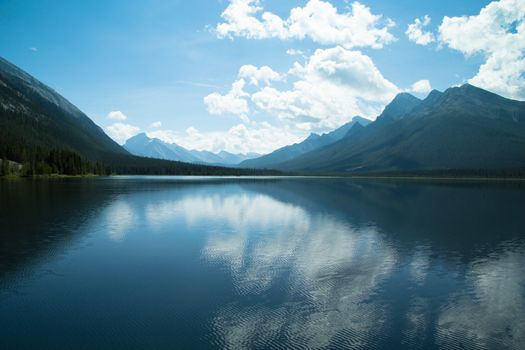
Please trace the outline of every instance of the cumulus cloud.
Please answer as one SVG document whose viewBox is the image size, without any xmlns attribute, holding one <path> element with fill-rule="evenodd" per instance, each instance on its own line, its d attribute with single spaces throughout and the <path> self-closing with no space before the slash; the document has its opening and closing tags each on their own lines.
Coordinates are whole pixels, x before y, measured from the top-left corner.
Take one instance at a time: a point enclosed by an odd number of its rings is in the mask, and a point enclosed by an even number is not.
<svg viewBox="0 0 525 350">
<path fill-rule="evenodd" d="M 331 49 L 319 49 L 303 64 L 296 62 L 287 74 L 287 80 L 293 81 L 291 87 L 286 89 L 279 89 L 269 85 L 269 82 L 283 76 L 268 67 L 259 68 L 249 65 L 241 67 L 238 80 L 234 83 L 230 92 L 225 95 L 214 93 L 204 98 L 209 112 L 215 114 L 230 113 L 242 115 L 250 111 L 249 101 L 254 111 L 264 112 L 277 117 L 282 124 L 288 126 L 295 132 L 302 135 L 308 132 L 324 132 L 334 129 L 349 121 L 355 114 L 374 119 L 383 108 L 401 90 L 382 75 L 370 58 L 359 51 L 348 50 L 339 46 Z M 258 86 L 260 81 L 265 81 L 266 85 L 259 88 L 254 92 L 248 93 L 243 90 L 246 83 L 244 79 L 251 81 L 253 85 Z M 423 89 L 418 84 L 416 88 Z"/>
<path fill-rule="evenodd" d="M 119 121 L 123 121 L 127 120 L 127 116 L 125 114 L 120 111 L 113 111 L 109 113 L 108 112 L 107 118 L 111 120 Z"/>
<path fill-rule="evenodd" d="M 259 68 L 252 65 L 245 65 L 240 68 L 239 73 L 239 77 L 247 80 L 252 84 L 258 86 L 259 82 L 263 82 L 267 85 L 269 85 L 271 81 L 276 81 L 282 79 L 281 75 L 273 70 L 267 66 L 263 66 Z"/>
<path fill-rule="evenodd" d="M 411 85 L 411 87 L 407 90 L 410 92 L 418 93 L 423 94 L 430 92 L 432 89 L 431 85 L 429 81 L 430 80 L 420 80 Z"/>
<path fill-rule="evenodd" d="M 510 98 L 525 99 L 525 0 L 503 0 L 492 2 L 482 9 L 479 14 L 472 16 L 450 17 L 444 17 L 443 21 L 439 28 L 439 39 L 442 44 L 459 51 L 468 57 L 476 54 L 482 55 L 485 59 L 478 72 L 469 82 L 475 85 L 495 92 Z"/>
<path fill-rule="evenodd" d="M 432 32 L 424 31 L 424 28 L 428 26 L 431 20 L 429 16 L 425 15 L 422 19 L 416 18 L 414 23 L 410 24 L 407 29 L 405 33 L 408 36 L 409 40 L 415 42 L 416 44 L 425 46 L 435 41 L 435 36 Z"/>
<path fill-rule="evenodd" d="M 216 115 L 231 114 L 239 116 L 245 123 L 250 121 L 247 115 L 250 110 L 247 98 L 251 95 L 244 90 L 247 82 L 257 87 L 261 82 L 268 85 L 273 81 L 281 80 L 282 76 L 269 67 L 263 66 L 259 68 L 253 65 L 244 65 L 239 69 L 238 78 L 233 84 L 229 92 L 224 95 L 216 92 L 208 95 L 204 98 L 204 102 L 207 107 L 208 113 Z"/>
<path fill-rule="evenodd" d="M 282 120 L 293 122 L 294 126 L 306 131 L 326 131 L 340 126 L 356 115 L 372 118 L 376 117 L 382 109 L 395 95 L 400 90 L 383 76 L 369 57 L 358 51 L 352 51 L 339 47 L 329 49 L 317 49 L 305 64 L 296 63 L 289 73 L 297 78 L 290 90 L 280 90 L 267 86 L 252 95 L 251 99 L 257 108 L 276 115 Z"/>
<path fill-rule="evenodd" d="M 149 127 L 151 129 L 157 129 L 162 127 L 162 123 L 161 121 L 158 121 L 151 123 Z"/>
<path fill-rule="evenodd" d="M 319 0 L 309 0 L 304 7 L 297 7 L 292 9 L 288 18 L 284 19 L 261 8 L 259 0 L 230 0 L 229 4 L 222 14 L 223 22 L 218 24 L 215 29 L 219 38 L 230 37 L 243 37 L 249 39 L 266 39 L 270 38 L 287 39 L 303 39 L 307 38 L 317 43 L 325 45 L 339 45 L 348 49 L 358 47 L 367 47 L 380 48 L 396 39 L 388 30 L 395 24 L 389 19 L 383 20 L 381 15 L 374 15 L 369 8 L 358 2 L 352 2 L 350 13 L 340 13 L 330 2 Z"/>
<path fill-rule="evenodd" d="M 239 79 L 233 83 L 230 91 L 224 95 L 217 93 L 213 93 L 204 97 L 204 102 L 207 107 L 208 112 L 215 115 L 232 114 L 239 116 L 244 121 L 248 120 L 247 114 L 249 111 L 248 101 L 244 98 L 249 95 L 243 90 L 246 83 L 244 79 Z"/>
<path fill-rule="evenodd" d="M 126 140 L 138 134 L 141 130 L 137 127 L 129 124 L 119 123 L 115 123 L 105 128 L 105 130 L 108 135 L 119 144 L 124 144 Z"/>
</svg>

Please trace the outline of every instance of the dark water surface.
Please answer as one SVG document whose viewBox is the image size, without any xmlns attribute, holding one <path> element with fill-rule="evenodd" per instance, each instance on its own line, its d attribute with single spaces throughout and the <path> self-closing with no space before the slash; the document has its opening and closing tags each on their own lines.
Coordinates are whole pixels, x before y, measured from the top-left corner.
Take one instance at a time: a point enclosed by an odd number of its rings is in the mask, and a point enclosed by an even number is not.
<svg viewBox="0 0 525 350">
<path fill-rule="evenodd" d="M 525 186 L 518 183 L 464 182 L 425 182 L 317 179 L 100 178 L 84 179 L 0 182 L 0 349 L 147 349 L 266 348 L 426 349 L 525 349 Z"/>
</svg>

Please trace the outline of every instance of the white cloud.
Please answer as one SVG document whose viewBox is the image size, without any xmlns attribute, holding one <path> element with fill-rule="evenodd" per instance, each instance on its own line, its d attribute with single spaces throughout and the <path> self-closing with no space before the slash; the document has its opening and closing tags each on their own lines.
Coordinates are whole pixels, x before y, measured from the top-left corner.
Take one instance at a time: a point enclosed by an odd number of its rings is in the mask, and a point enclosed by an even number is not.
<svg viewBox="0 0 525 350">
<path fill-rule="evenodd" d="M 258 67 L 251 65 L 243 65 L 239 70 L 238 77 L 240 78 L 234 82 L 229 92 L 225 95 L 215 92 L 204 97 L 204 102 L 207 107 L 208 113 L 217 115 L 230 114 L 239 116 L 246 124 L 250 121 L 247 115 L 250 110 L 247 99 L 251 95 L 244 91 L 246 85 L 246 81 L 253 85 L 258 86 L 260 82 L 264 82 L 267 86 L 272 81 L 281 80 L 282 76 L 267 66 Z"/>
<path fill-rule="evenodd" d="M 263 66 L 259 68 L 252 65 L 245 65 L 240 68 L 239 73 L 239 78 L 247 79 L 252 85 L 258 86 L 259 82 L 263 82 L 267 85 L 269 85 L 271 81 L 277 81 L 282 79 L 281 75 L 273 70 L 267 66 Z"/>
<path fill-rule="evenodd" d="M 158 121 L 151 123 L 149 127 L 151 129 L 157 129 L 162 127 L 162 123 L 161 121 Z"/>
<path fill-rule="evenodd" d="M 429 81 L 430 80 L 420 80 L 411 85 L 411 87 L 407 90 L 410 92 L 418 93 L 420 94 L 424 94 L 430 92 L 432 89 L 431 85 Z"/>
<path fill-rule="evenodd" d="M 38 48 L 34 47 L 30 47 L 29 50 L 34 52 L 38 52 Z"/>
<path fill-rule="evenodd" d="M 408 36 L 409 40 L 415 42 L 416 44 L 425 46 L 435 41 L 435 35 L 431 32 L 424 31 L 424 28 L 428 26 L 431 20 L 429 16 L 425 15 L 422 19 L 416 18 L 414 23 L 410 24 L 407 29 L 405 33 Z"/>
<path fill-rule="evenodd" d="M 234 153 L 246 153 L 250 152 L 267 153 L 284 146 L 301 140 L 302 136 L 295 133 L 287 127 L 277 127 L 265 122 L 259 123 L 252 122 L 247 126 L 243 124 L 238 124 L 225 131 L 202 132 L 193 127 L 189 127 L 184 134 L 182 134 L 169 130 L 158 130 L 147 133 L 149 137 L 155 137 L 169 143 L 175 143 L 188 149 L 205 150 L 216 152 L 223 150 Z"/>
<path fill-rule="evenodd" d="M 478 72 L 469 82 L 473 84 L 510 98 L 525 99 L 525 0 L 503 0 L 492 2 L 482 9 L 478 15 L 455 17 L 444 17 L 443 21 L 439 28 L 439 38 L 442 44 L 461 52 L 467 57 L 477 54 L 482 55 L 485 59 Z"/>
<path fill-rule="evenodd" d="M 346 50 L 342 46 L 329 49 L 317 49 L 304 65 L 296 62 L 288 73 L 288 80 L 294 80 L 290 89 L 278 89 L 268 85 L 270 81 L 284 76 L 267 67 L 259 68 L 249 65 L 242 66 L 239 72 L 240 79 L 235 82 L 230 92 L 225 95 L 214 93 L 205 97 L 205 102 L 211 114 L 231 113 L 244 116 L 251 110 L 276 116 L 281 127 L 287 127 L 296 137 L 301 137 L 310 132 L 324 132 L 332 130 L 347 122 L 356 115 L 374 119 L 401 89 L 385 79 L 369 57 L 358 51 Z M 257 86 L 261 80 L 268 83 L 251 93 L 244 92 L 245 79 L 253 79 L 252 84 Z M 419 83 L 416 87 L 422 89 Z"/>
<path fill-rule="evenodd" d="M 155 138 L 171 144 L 176 143 L 178 144 L 177 139 L 178 133 L 172 130 L 166 129 L 159 129 L 157 130 L 145 132 L 149 138 Z M 189 148 L 192 149 L 192 147 Z"/>
<path fill-rule="evenodd" d="M 244 79 L 239 79 L 232 84 L 232 88 L 225 96 L 218 93 L 213 93 L 205 97 L 204 98 L 204 102 L 210 114 L 220 115 L 227 114 L 233 114 L 238 116 L 245 121 L 248 119 L 247 114 L 249 111 L 248 101 L 244 98 L 249 95 L 243 90 L 246 83 Z"/>
<path fill-rule="evenodd" d="M 333 129 L 348 121 L 352 117 L 356 115 L 372 118 L 376 117 L 382 109 L 395 95 L 399 90 L 395 85 L 383 77 L 370 58 L 358 51 L 352 51 L 339 47 L 324 50 L 318 49 L 303 66 L 297 62 L 289 73 L 297 77 L 292 89 L 283 91 L 270 87 L 265 87 L 252 95 L 251 99 L 258 109 L 277 115 L 281 120 L 293 123 L 295 127 L 307 131 L 325 131 Z"/>
<path fill-rule="evenodd" d="M 120 111 L 113 111 L 109 113 L 108 112 L 107 118 L 111 120 L 119 121 L 123 121 L 127 120 L 127 116 L 125 114 Z"/>
<path fill-rule="evenodd" d="M 136 135 L 140 132 L 140 128 L 129 124 L 119 123 L 115 123 L 105 128 L 106 133 L 118 143 L 121 144 L 125 143 L 125 141 L 132 137 Z"/>
<path fill-rule="evenodd" d="M 216 32 L 219 38 L 230 37 L 242 37 L 250 39 L 257 39 L 278 38 L 283 40 L 288 39 L 303 39 L 308 38 L 317 43 L 325 45 L 340 45 L 348 49 L 358 47 L 367 47 L 380 48 L 396 39 L 388 30 L 395 24 L 389 19 L 382 21 L 382 15 L 374 15 L 369 8 L 358 2 L 352 2 L 350 13 L 340 13 L 330 2 L 319 0 L 309 0 L 304 7 L 297 7 L 292 9 L 288 19 L 284 19 L 270 12 L 263 10 L 259 0 L 230 0 L 229 5 L 221 15 L 224 21 L 216 26 Z"/>
<path fill-rule="evenodd" d="M 286 52 L 287 55 L 292 56 L 302 56 L 304 54 L 303 51 L 295 49 L 288 49 Z"/>
</svg>

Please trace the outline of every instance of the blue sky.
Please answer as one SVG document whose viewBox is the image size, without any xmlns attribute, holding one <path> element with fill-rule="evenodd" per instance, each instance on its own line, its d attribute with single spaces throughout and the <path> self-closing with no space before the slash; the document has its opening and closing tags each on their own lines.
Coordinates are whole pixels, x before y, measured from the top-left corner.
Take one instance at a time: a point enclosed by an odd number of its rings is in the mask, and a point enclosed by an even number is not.
<svg viewBox="0 0 525 350">
<path fill-rule="evenodd" d="M 500 85 L 490 82 L 495 70 L 487 64 L 488 73 L 480 70 L 480 66 L 502 55 L 488 47 L 492 42 L 520 41 L 523 36 L 524 0 L 484 1 L 362 1 L 359 6 L 365 9 L 359 16 L 353 2 L 341 0 L 280 1 L 276 0 L 198 0 L 188 1 L 166 0 L 133 1 L 111 0 L 73 1 L 67 0 L 0 0 L 0 55 L 24 69 L 65 96 L 121 143 L 125 137 L 141 131 L 190 148 L 243 152 L 252 151 L 265 152 L 302 139 L 312 132 L 326 132 L 359 114 L 373 119 L 394 93 L 409 90 L 420 97 L 427 95 L 429 87 L 441 90 L 469 81 L 512 98 L 523 99 L 523 66 L 502 75 Z M 265 11 L 286 22 L 294 8 L 322 18 L 334 8 L 337 17 L 314 23 L 294 19 L 279 33 L 272 30 L 262 15 Z M 512 44 L 515 55 L 500 60 L 523 60 L 524 45 Z M 249 15 L 252 28 L 238 10 L 244 8 L 259 8 Z M 413 32 L 411 40 L 406 30 L 418 17 L 420 32 Z M 327 30 L 334 30 L 332 37 L 341 39 L 322 37 Z M 362 20 L 367 14 L 378 18 L 367 22 Z M 251 66 L 240 75 L 241 66 Z M 341 23 L 333 29 L 334 18 Z M 336 70 L 325 71 L 333 63 Z M 444 16 L 454 19 L 445 24 Z M 355 40 L 372 35 L 370 40 Z M 425 15 L 431 20 L 425 27 Z M 266 65 L 270 70 L 260 71 Z"/>
</svg>

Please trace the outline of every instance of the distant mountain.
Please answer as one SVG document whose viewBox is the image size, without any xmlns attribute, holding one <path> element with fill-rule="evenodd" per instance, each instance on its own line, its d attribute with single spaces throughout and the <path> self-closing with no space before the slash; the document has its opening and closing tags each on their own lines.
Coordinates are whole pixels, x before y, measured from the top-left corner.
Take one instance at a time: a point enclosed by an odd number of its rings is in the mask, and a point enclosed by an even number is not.
<svg viewBox="0 0 525 350">
<path fill-rule="evenodd" d="M 123 147 L 129 152 L 134 155 L 160 159 L 171 160 L 192 163 L 198 163 L 200 160 L 189 151 L 182 147 L 175 144 L 169 144 L 155 138 L 149 138 L 145 133 L 141 133 L 127 140 Z"/>
<path fill-rule="evenodd" d="M 246 154 L 235 154 L 224 151 L 218 153 L 214 153 L 207 151 L 188 150 L 174 143 L 167 143 L 159 139 L 153 138 L 149 138 L 145 133 L 141 133 L 127 140 L 123 147 L 132 154 L 152 158 L 178 161 L 199 164 L 218 165 L 222 166 L 231 165 L 236 165 L 244 160 L 259 156 L 260 155 L 254 153 Z"/>
<path fill-rule="evenodd" d="M 187 151 L 189 152 L 196 158 L 195 162 L 210 164 L 218 164 L 222 162 L 223 162 L 223 158 L 216 154 L 212 152 L 203 150 L 204 151 L 192 150 L 191 151 Z"/>
<path fill-rule="evenodd" d="M 352 119 L 352 121 L 329 133 L 321 135 L 313 133 L 306 139 L 299 143 L 283 147 L 271 153 L 254 159 L 243 161 L 240 166 L 248 168 L 278 168 L 280 163 L 289 161 L 304 154 L 336 142 L 345 137 L 348 132 L 354 125 L 358 124 L 364 126 L 369 124 L 370 120 L 357 116 Z"/>
<path fill-rule="evenodd" d="M 253 152 L 245 154 L 235 154 L 224 151 L 220 151 L 217 155 L 222 158 L 222 164 L 237 165 L 246 160 L 251 160 L 249 159 L 257 158 L 261 156 L 261 154 L 255 153 Z"/>
<path fill-rule="evenodd" d="M 62 149 L 79 153 L 91 159 L 101 160 L 110 155 L 118 154 L 125 155 L 129 153 L 121 147 L 104 133 L 98 126 L 76 107 L 52 89 L 42 83 L 6 60 L 0 58 L 0 153 L 4 153 L 6 157 L 19 161 L 23 153 L 30 153 L 37 150 L 56 149 Z"/>
<path fill-rule="evenodd" d="M 388 172 L 459 169 L 510 169 L 525 168 L 525 102 L 510 100 L 471 85 L 467 84 L 460 87 L 451 88 L 442 93 L 433 90 L 423 102 L 407 94 L 398 95 L 377 119 L 365 128 L 356 129 L 353 134 L 325 147 L 306 153 L 287 162 L 279 164 L 278 169 L 326 172 Z"/>
</svg>

